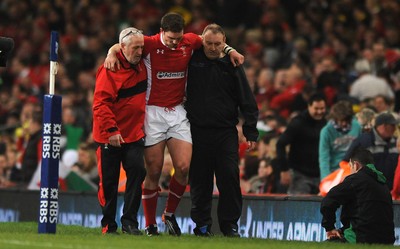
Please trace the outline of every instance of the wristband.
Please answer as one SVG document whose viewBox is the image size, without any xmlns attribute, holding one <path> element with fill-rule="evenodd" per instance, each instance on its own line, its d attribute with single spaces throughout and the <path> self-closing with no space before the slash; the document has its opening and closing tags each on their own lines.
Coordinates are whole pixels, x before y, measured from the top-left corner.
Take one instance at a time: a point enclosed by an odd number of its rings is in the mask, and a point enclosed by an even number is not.
<svg viewBox="0 0 400 249">
<path fill-rule="evenodd" d="M 225 45 L 223 51 L 224 53 L 229 55 L 230 51 L 231 52 L 236 50 L 228 45 Z"/>
</svg>

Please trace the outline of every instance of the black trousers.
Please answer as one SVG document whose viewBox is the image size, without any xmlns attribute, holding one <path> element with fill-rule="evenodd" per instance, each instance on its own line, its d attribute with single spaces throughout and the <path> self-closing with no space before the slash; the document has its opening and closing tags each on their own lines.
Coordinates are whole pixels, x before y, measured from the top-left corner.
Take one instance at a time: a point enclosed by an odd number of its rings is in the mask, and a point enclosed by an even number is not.
<svg viewBox="0 0 400 249">
<path fill-rule="evenodd" d="M 207 129 L 197 127 L 191 124 L 191 130 L 193 142 L 193 152 L 189 174 L 190 191 L 192 204 L 191 211 L 191 217 L 198 227 L 212 224 L 211 210 L 212 208 L 212 197 L 214 184 L 214 173 L 219 194 L 217 213 L 220 229 L 223 233 L 231 231 L 238 228 L 237 223 L 241 215 L 242 209 L 242 199 L 239 176 L 238 139 L 238 133 L 236 127 L 229 128 Z"/>
<path fill-rule="evenodd" d="M 133 143 L 122 144 L 122 147 L 115 147 L 108 145 L 100 144 L 97 150 L 98 166 L 100 179 L 99 186 L 98 197 L 102 211 L 103 217 L 101 221 L 102 227 L 108 226 L 108 230 L 112 231 L 117 229 L 116 214 L 118 191 L 118 187 L 121 162 L 126 174 L 126 188 L 124 196 L 124 202 L 123 213 L 121 217 L 121 225 L 132 225 L 138 228 L 137 214 L 140 206 L 142 190 L 141 185 L 144 180 L 146 173 L 144 165 L 144 142 L 142 139 Z"/>
</svg>

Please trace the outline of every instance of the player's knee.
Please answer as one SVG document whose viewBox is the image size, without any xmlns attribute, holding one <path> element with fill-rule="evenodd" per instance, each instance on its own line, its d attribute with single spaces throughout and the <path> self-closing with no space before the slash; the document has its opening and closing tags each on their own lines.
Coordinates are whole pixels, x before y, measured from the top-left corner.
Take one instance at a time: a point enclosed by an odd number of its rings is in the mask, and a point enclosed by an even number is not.
<svg viewBox="0 0 400 249">
<path fill-rule="evenodd" d="M 158 182 L 159 179 L 161 175 L 161 172 L 155 170 L 151 170 L 147 169 L 146 175 L 146 179 L 151 181 L 152 182 Z"/>
<path fill-rule="evenodd" d="M 188 175 L 189 171 L 189 164 L 180 164 L 179 166 L 175 167 L 175 169 L 176 173 L 177 173 L 183 177 L 186 177 Z"/>
</svg>

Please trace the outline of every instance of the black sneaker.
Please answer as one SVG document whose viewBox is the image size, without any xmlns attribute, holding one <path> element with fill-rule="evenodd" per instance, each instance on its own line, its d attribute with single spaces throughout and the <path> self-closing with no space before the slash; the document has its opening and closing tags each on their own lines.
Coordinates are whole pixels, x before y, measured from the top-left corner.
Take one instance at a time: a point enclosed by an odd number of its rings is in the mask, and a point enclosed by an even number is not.
<svg viewBox="0 0 400 249">
<path fill-rule="evenodd" d="M 193 231 L 196 236 L 209 237 L 215 236 L 214 235 L 211 231 L 211 226 L 205 225 L 207 226 L 199 227 L 196 226 Z"/>
<path fill-rule="evenodd" d="M 232 229 L 228 231 L 224 231 L 223 234 L 225 237 L 240 237 L 240 235 L 237 230 L 238 229 Z"/>
<path fill-rule="evenodd" d="M 164 213 L 162 216 L 162 220 L 165 224 L 168 230 L 169 234 L 175 236 L 179 236 L 181 235 L 181 231 L 176 221 L 175 215 L 170 216 L 166 216 Z"/>
<path fill-rule="evenodd" d="M 135 235 L 140 235 L 144 234 L 136 227 L 131 225 L 126 225 L 128 226 L 122 226 L 122 232 L 126 234 Z"/>
<path fill-rule="evenodd" d="M 145 228 L 145 232 L 147 236 L 156 236 L 160 235 L 158 231 L 157 225 L 156 224 L 152 224 L 150 225 Z"/>
</svg>

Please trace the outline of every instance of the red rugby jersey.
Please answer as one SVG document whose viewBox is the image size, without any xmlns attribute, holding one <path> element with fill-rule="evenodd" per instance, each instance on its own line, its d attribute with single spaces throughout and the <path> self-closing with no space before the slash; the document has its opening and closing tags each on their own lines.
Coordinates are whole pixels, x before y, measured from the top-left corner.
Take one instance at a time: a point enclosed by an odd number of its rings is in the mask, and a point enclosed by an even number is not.
<svg viewBox="0 0 400 249">
<path fill-rule="evenodd" d="M 202 44 L 202 40 L 197 34 L 189 33 L 184 34 L 182 39 L 176 48 L 174 49 L 169 48 L 162 43 L 161 38 L 161 34 L 159 34 L 144 38 L 145 47 L 143 52 L 144 58 L 144 62 L 146 66 L 148 74 L 148 87 L 146 97 L 147 104 L 164 107 L 172 107 L 182 103 L 185 95 L 185 89 L 187 78 L 187 72 L 188 64 L 194 50 L 200 48 Z"/>
</svg>

